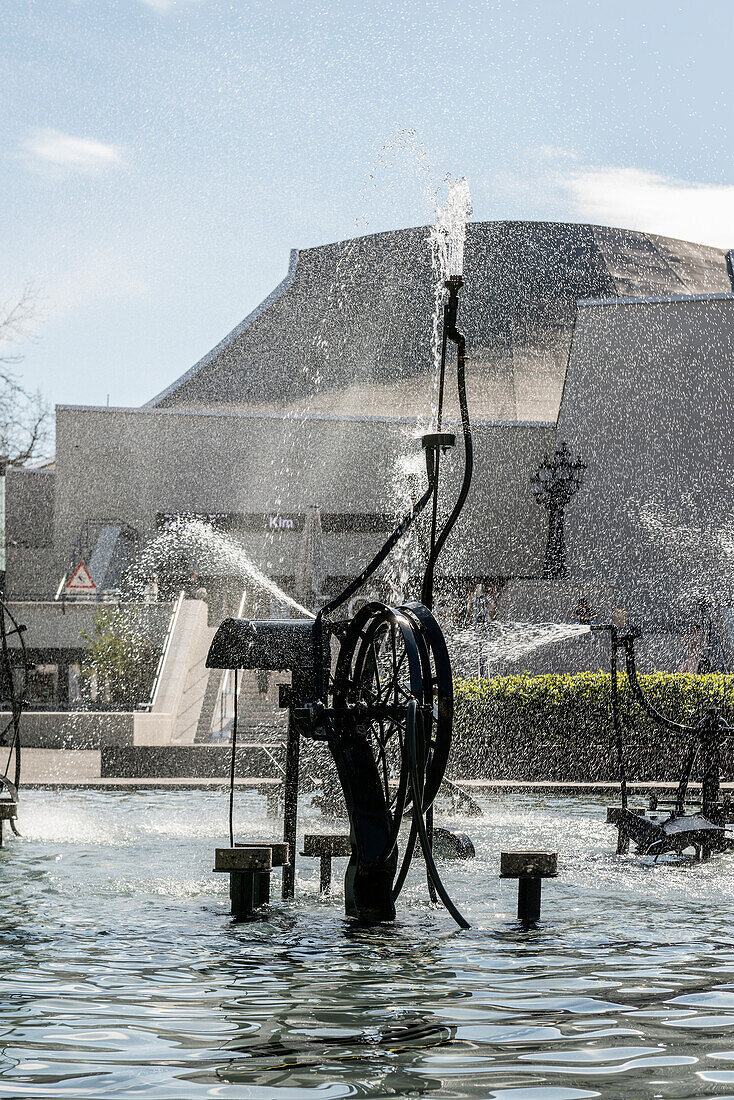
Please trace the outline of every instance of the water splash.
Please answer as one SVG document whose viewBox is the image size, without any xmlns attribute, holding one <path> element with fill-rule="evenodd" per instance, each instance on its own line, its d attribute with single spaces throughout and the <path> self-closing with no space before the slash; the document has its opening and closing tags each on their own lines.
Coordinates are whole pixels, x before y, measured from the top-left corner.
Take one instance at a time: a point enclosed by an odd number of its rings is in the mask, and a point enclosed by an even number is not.
<svg viewBox="0 0 734 1100">
<path fill-rule="evenodd" d="M 450 636 L 448 643 L 455 670 L 459 675 L 475 676 L 483 669 L 488 669 L 502 663 L 518 661 L 544 645 L 561 642 L 590 633 L 590 625 L 580 623 L 533 623 L 492 621 L 458 632 Z"/>
<path fill-rule="evenodd" d="M 313 618 L 313 613 L 287 594 L 253 562 L 239 543 L 203 520 L 181 518 L 162 531 L 143 548 L 131 571 L 133 577 L 142 585 L 151 576 L 167 570 L 180 570 L 182 560 L 191 568 L 203 574 L 227 575 L 252 583 L 302 615 Z"/>
<path fill-rule="evenodd" d="M 443 206 L 437 206 L 436 219 L 429 232 L 428 238 L 435 281 L 431 339 L 434 381 L 431 403 L 430 418 L 431 427 L 435 428 L 437 417 L 437 398 L 441 359 L 440 325 L 445 295 L 445 284 L 450 277 L 460 275 L 463 270 L 463 259 L 467 222 L 472 213 L 472 205 L 468 182 L 464 177 L 453 182 L 450 175 L 446 177 L 449 185 L 448 196 Z"/>
<path fill-rule="evenodd" d="M 412 597 L 411 582 L 420 572 L 426 548 L 421 545 L 421 521 L 419 517 L 411 526 L 389 556 L 384 568 L 384 578 L 389 601 L 399 605 Z M 398 456 L 394 464 L 391 488 L 392 508 L 396 525 L 409 512 L 423 491 L 425 483 L 425 462 L 423 452 L 413 450 Z M 411 433 L 410 442 L 415 447 L 415 436 Z"/>
<path fill-rule="evenodd" d="M 467 222 L 473 211 L 469 186 L 465 176 L 453 181 L 450 175 L 446 177 L 449 185 L 448 195 L 444 206 L 438 208 L 436 220 L 430 232 L 429 237 L 436 275 L 443 282 L 452 277 L 461 276 L 463 272 L 463 261 Z"/>
<path fill-rule="evenodd" d="M 734 524 L 722 521 L 719 515 L 706 514 L 688 494 L 683 494 L 676 511 L 659 499 L 633 499 L 628 505 L 628 513 L 652 545 L 653 552 L 664 559 L 669 576 L 675 575 L 679 596 L 682 602 L 713 599 L 722 589 L 729 591 L 734 580 Z"/>
</svg>

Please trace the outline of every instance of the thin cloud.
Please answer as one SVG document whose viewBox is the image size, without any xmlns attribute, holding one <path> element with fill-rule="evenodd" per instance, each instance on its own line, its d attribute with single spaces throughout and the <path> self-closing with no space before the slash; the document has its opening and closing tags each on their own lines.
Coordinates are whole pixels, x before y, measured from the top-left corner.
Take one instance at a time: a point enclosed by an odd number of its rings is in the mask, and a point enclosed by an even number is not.
<svg viewBox="0 0 734 1100">
<path fill-rule="evenodd" d="M 175 8 L 198 2 L 198 0 L 139 0 L 140 3 L 152 10 L 162 13 L 167 13 Z"/>
<path fill-rule="evenodd" d="M 66 174 L 95 175 L 121 166 L 125 160 L 123 147 L 67 134 L 53 129 L 35 129 L 30 132 L 21 145 L 20 158 L 30 169 Z"/>
<path fill-rule="evenodd" d="M 734 185 L 722 185 L 689 183 L 636 168 L 599 167 L 580 170 L 560 177 L 558 181 L 570 200 L 573 216 L 581 221 L 622 227 L 722 247 L 734 247 Z"/>
<path fill-rule="evenodd" d="M 46 284 L 49 307 L 55 318 L 110 300 L 117 302 L 141 300 L 151 291 L 140 262 L 140 257 L 130 253 L 121 253 L 111 248 L 92 251 L 79 257 L 77 261 L 48 279 Z"/>
</svg>

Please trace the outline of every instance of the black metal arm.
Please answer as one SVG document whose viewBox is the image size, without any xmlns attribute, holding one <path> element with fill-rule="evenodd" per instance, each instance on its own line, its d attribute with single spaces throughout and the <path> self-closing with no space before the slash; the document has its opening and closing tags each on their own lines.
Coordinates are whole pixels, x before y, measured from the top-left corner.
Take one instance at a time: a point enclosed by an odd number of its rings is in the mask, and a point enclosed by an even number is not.
<svg viewBox="0 0 734 1100">
<path fill-rule="evenodd" d="M 645 712 L 655 721 L 664 727 L 674 732 L 692 733 L 696 730 L 694 726 L 676 722 L 668 718 L 656 709 L 648 699 L 642 689 L 638 679 L 634 649 L 634 643 L 636 636 L 633 632 L 618 636 L 618 640 L 625 648 L 625 662 L 628 678 L 635 698 Z"/>
<path fill-rule="evenodd" d="M 313 632 L 315 681 L 316 695 L 324 701 L 328 687 L 324 675 L 324 659 L 323 626 L 324 618 L 346 602 L 351 596 L 355 594 L 376 571 L 424 509 L 437 489 L 437 468 L 430 453 L 427 449 L 426 456 L 429 483 L 427 489 L 408 513 L 404 517 L 377 553 L 357 577 L 351 582 L 335 597 L 320 609 L 316 615 Z"/>
<path fill-rule="evenodd" d="M 441 531 L 437 535 L 437 519 L 438 491 L 434 498 L 429 557 L 427 561 L 421 593 L 421 602 L 432 610 L 435 565 L 444 545 L 455 525 L 467 499 L 473 475 L 473 443 L 466 388 L 465 361 L 465 338 L 456 327 L 458 304 L 458 292 L 462 285 L 461 277 L 454 277 L 447 282 L 448 298 L 444 308 L 444 321 L 437 426 L 440 432 L 444 389 L 446 347 L 448 339 L 457 345 L 457 386 L 464 446 L 464 470 L 460 492 L 455 504 Z M 435 477 L 438 484 L 440 457 L 437 451 Z"/>
</svg>

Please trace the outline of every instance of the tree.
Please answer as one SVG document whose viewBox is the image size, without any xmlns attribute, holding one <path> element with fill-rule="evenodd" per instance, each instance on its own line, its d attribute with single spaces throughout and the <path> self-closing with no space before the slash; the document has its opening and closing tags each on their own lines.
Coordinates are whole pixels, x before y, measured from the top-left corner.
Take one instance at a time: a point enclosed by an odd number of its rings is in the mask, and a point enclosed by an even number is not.
<svg viewBox="0 0 734 1100">
<path fill-rule="evenodd" d="M 39 317 L 39 294 L 32 284 L 27 283 L 16 301 L 12 304 L 0 305 L 0 475 L 9 466 L 23 466 L 33 458 L 39 457 L 48 438 L 49 409 L 40 392 L 27 390 L 20 381 L 16 368 L 23 359 L 23 355 L 12 350 L 12 345 L 32 337 L 33 324 Z"/>
<path fill-rule="evenodd" d="M 148 637 L 145 623 L 136 609 L 121 607 L 101 608 L 96 615 L 92 633 L 81 632 L 88 645 L 81 669 L 83 692 L 86 697 L 99 703 L 101 699 L 114 708 L 133 710 L 137 704 L 149 701 L 156 665 L 156 653 Z"/>
</svg>

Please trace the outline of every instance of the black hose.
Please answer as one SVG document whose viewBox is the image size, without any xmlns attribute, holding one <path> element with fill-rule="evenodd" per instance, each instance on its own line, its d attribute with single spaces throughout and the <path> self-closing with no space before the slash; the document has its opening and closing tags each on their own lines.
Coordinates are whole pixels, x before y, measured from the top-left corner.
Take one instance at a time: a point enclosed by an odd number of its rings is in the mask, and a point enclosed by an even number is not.
<svg viewBox="0 0 734 1100">
<path fill-rule="evenodd" d="M 230 847 L 234 848 L 233 817 L 234 796 L 235 780 L 236 756 L 236 746 L 238 715 L 238 670 L 234 669 L 234 699 L 231 747 L 230 776 L 229 803 L 229 833 Z"/>
<path fill-rule="evenodd" d="M 434 816 L 433 805 L 430 805 L 425 812 L 425 824 L 427 841 L 431 852 L 433 852 L 434 830 Z M 427 873 L 427 886 L 430 900 L 433 905 L 438 901 L 436 889 L 430 873 Z"/>
<path fill-rule="evenodd" d="M 461 928 L 467 929 L 471 926 L 453 903 L 442 882 L 435 863 L 426 831 L 422 808 L 423 788 L 418 768 L 418 753 L 416 739 L 416 728 L 418 712 L 418 705 L 415 699 L 411 699 L 408 706 L 406 731 L 407 735 L 411 782 L 413 793 L 413 819 L 426 863 L 427 873 L 431 878 L 438 894 L 446 909 Z"/>
<path fill-rule="evenodd" d="M 405 881 L 409 869 L 411 864 L 417 838 L 417 830 L 416 815 L 412 815 L 411 826 L 402 861 L 401 867 L 393 886 L 393 899 L 397 900 Z"/>
<path fill-rule="evenodd" d="M 620 783 L 621 804 L 626 810 L 628 803 L 628 794 L 624 750 L 623 733 L 619 710 L 618 671 L 618 644 L 616 630 L 612 625 L 611 632 L 610 661 L 611 683 L 611 701 Z"/>
<path fill-rule="evenodd" d="M 471 484 L 473 473 L 473 443 L 466 388 L 465 365 L 465 337 L 453 327 L 448 335 L 457 345 L 457 385 L 464 445 L 464 472 L 460 492 L 453 509 L 431 549 L 426 566 L 421 596 L 421 602 L 430 609 L 433 603 L 433 588 L 435 564 L 447 539 L 454 527 L 464 506 Z"/>
<path fill-rule="evenodd" d="M 696 727 L 672 721 L 659 712 L 649 701 L 645 695 L 638 680 L 634 651 L 634 642 L 632 637 L 627 635 L 622 640 L 625 647 L 626 661 L 626 670 L 634 696 L 643 709 L 659 724 L 674 732 L 694 733 Z"/>
<path fill-rule="evenodd" d="M 434 476 L 429 482 L 428 487 L 416 503 L 404 517 L 377 553 L 359 575 L 336 596 L 319 610 L 315 618 L 313 633 L 313 643 L 316 693 L 318 697 L 323 698 L 326 692 L 326 686 L 324 682 L 324 662 L 323 619 L 354 595 L 375 572 L 429 502 L 437 484 Z"/>
</svg>

